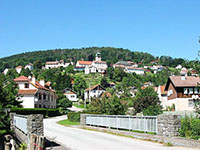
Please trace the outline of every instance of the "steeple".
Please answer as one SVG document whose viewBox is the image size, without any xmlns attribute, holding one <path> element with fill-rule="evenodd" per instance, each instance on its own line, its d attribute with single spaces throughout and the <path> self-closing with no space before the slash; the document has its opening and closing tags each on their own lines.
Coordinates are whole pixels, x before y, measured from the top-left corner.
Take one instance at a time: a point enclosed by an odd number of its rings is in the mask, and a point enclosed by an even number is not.
<svg viewBox="0 0 200 150">
<path fill-rule="evenodd" d="M 102 53 L 98 52 L 97 51 L 95 60 L 97 61 L 101 61 L 101 54 Z"/>
</svg>

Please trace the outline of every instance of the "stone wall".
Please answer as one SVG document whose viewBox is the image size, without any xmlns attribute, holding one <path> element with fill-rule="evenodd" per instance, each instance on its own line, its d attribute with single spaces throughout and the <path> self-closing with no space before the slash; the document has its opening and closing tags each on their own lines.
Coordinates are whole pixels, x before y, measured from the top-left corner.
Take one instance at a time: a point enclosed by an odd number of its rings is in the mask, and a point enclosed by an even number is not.
<svg viewBox="0 0 200 150">
<path fill-rule="evenodd" d="M 167 114 L 162 114 L 157 117 L 157 135 L 166 136 L 170 137 L 179 136 L 179 134 L 178 130 L 179 130 L 181 126 L 181 122 L 180 117 L 179 115 Z"/>
<path fill-rule="evenodd" d="M 88 114 L 80 114 L 80 124 L 82 125 L 86 125 L 86 115 Z"/>
</svg>

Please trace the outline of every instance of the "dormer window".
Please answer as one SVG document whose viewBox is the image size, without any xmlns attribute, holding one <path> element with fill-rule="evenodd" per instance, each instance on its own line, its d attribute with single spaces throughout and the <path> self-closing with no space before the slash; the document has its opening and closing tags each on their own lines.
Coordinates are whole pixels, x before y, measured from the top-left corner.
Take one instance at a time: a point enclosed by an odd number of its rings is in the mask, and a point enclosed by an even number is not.
<svg viewBox="0 0 200 150">
<path fill-rule="evenodd" d="M 29 83 L 25 83 L 24 86 L 25 89 L 29 88 Z"/>
</svg>

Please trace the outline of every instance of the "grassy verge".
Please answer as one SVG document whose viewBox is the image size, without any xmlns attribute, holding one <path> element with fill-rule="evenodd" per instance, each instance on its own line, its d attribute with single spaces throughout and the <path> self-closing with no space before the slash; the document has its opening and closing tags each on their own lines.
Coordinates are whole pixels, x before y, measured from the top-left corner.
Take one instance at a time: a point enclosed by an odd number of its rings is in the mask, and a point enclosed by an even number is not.
<svg viewBox="0 0 200 150">
<path fill-rule="evenodd" d="M 79 104 L 81 105 L 75 104 L 73 104 L 74 106 L 78 108 L 85 109 L 84 104 Z M 86 107 L 87 107 L 87 106 L 86 105 Z"/>
<path fill-rule="evenodd" d="M 78 122 L 73 122 L 69 120 L 65 119 L 67 120 L 62 120 L 58 122 L 57 123 L 61 125 L 67 126 L 76 125 L 80 125 L 80 123 Z"/>
</svg>

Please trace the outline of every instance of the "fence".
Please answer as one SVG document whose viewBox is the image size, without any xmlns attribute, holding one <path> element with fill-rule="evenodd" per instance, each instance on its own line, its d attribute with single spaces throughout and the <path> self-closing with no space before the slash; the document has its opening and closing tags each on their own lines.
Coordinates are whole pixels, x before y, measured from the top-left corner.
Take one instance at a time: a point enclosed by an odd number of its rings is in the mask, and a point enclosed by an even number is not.
<svg viewBox="0 0 200 150">
<path fill-rule="evenodd" d="M 13 125 L 19 129 L 24 133 L 27 134 L 27 116 L 18 115 L 14 115 L 13 118 Z"/>
<path fill-rule="evenodd" d="M 86 124 L 88 125 L 92 125 L 106 127 L 111 128 L 124 129 L 140 131 L 148 132 L 152 132 L 157 133 L 157 116 L 131 116 L 113 115 L 86 115 Z"/>
</svg>

